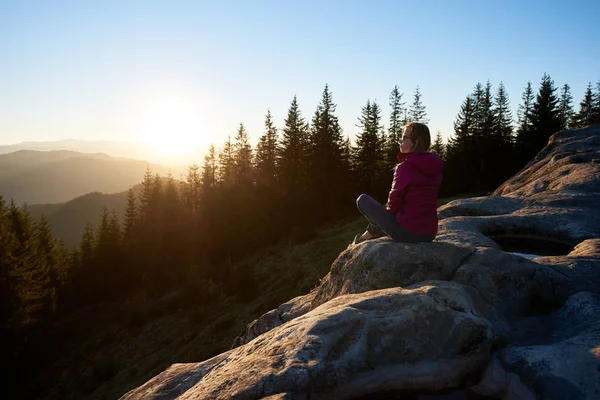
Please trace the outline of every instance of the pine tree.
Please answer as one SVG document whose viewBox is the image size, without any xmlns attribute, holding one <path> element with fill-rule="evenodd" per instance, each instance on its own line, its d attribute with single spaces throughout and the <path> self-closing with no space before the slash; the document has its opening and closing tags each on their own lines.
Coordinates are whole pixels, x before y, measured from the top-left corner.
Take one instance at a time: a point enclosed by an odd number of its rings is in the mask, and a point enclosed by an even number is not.
<svg viewBox="0 0 600 400">
<path fill-rule="evenodd" d="M 358 181 L 358 187 L 361 192 L 374 194 L 379 190 L 378 181 L 381 173 L 384 167 L 383 160 L 384 162 L 383 142 L 378 134 L 382 128 L 381 123 L 381 111 L 379 105 L 374 101 L 368 100 L 366 104 L 362 109 L 358 126 L 361 130 L 356 136 L 356 148 L 354 152 L 355 159 L 353 164 Z"/>
<path fill-rule="evenodd" d="M 399 92 L 398 86 L 396 84 L 390 94 L 389 101 L 389 105 L 391 108 L 388 133 L 386 143 L 387 163 L 390 168 L 398 162 L 396 156 L 399 151 L 399 145 L 402 134 L 403 125 L 406 123 L 405 119 L 406 111 L 405 102 L 402 102 L 402 98 L 403 94 Z"/>
<path fill-rule="evenodd" d="M 463 193 L 475 190 L 478 178 L 478 174 L 472 171 L 479 172 L 480 165 L 474 144 L 474 140 L 476 129 L 476 118 L 475 101 L 470 93 L 463 102 L 454 123 L 454 133 L 450 138 L 446 147 L 446 168 L 448 172 L 444 177 L 445 185 L 450 188 L 453 193 Z"/>
<path fill-rule="evenodd" d="M 490 81 L 488 80 L 484 89 L 481 107 L 481 132 L 482 137 L 486 139 L 488 147 L 490 145 L 490 141 L 494 141 L 493 136 L 495 124 L 495 118 L 493 106 L 494 100 L 492 94 L 492 87 Z"/>
<path fill-rule="evenodd" d="M 35 225 L 35 233 L 36 251 L 37 255 L 35 269 L 30 270 L 32 280 L 35 280 L 36 287 L 32 291 L 39 302 L 40 312 L 40 320 L 47 317 L 56 309 L 56 293 L 60 283 L 59 277 L 65 272 L 60 270 L 58 265 L 59 257 L 56 240 L 53 237 L 50 225 L 43 214 Z"/>
<path fill-rule="evenodd" d="M 308 126 L 300 112 L 296 96 L 294 96 L 288 111 L 287 117 L 284 121 L 284 127 L 282 131 L 282 138 L 279 151 L 280 155 L 278 165 L 278 176 L 283 194 L 293 198 L 297 198 L 307 185 L 308 171 L 307 158 L 308 146 Z"/>
<path fill-rule="evenodd" d="M 342 132 L 338 119 L 335 113 L 336 106 L 333 101 L 328 85 L 325 85 L 321 100 L 312 119 L 309 150 L 311 188 L 313 192 L 311 198 L 315 200 L 321 196 L 320 203 L 327 204 L 315 212 L 314 217 L 318 219 L 329 218 L 341 211 L 341 199 L 347 197 L 350 182 L 345 181 L 346 171 L 344 171 L 343 150 L 344 146 Z"/>
<path fill-rule="evenodd" d="M 79 249 L 79 257 L 82 269 L 87 269 L 92 268 L 97 242 L 95 231 L 91 223 L 87 222 L 84 232 L 81 239 Z"/>
<path fill-rule="evenodd" d="M 235 169 L 235 163 L 233 143 L 232 142 L 230 136 L 228 136 L 227 140 L 224 144 L 223 147 L 219 153 L 218 159 L 219 159 L 218 169 L 219 173 L 219 182 L 224 185 L 229 185 L 233 184 Z"/>
<path fill-rule="evenodd" d="M 182 201 L 190 215 L 194 221 L 198 216 L 202 196 L 203 184 L 200 169 L 197 164 L 193 164 L 188 167 L 183 179 L 183 183 L 181 185 L 181 191 Z"/>
<path fill-rule="evenodd" d="M 214 145 L 211 144 L 209 148 L 208 154 L 204 158 L 204 163 L 202 169 L 202 173 L 201 182 L 204 192 L 205 192 L 216 187 L 217 177 L 217 161 L 215 149 Z"/>
<path fill-rule="evenodd" d="M 565 83 L 562 88 L 560 100 L 559 105 L 559 116 L 561 123 L 561 129 L 566 129 L 572 126 L 572 120 L 575 113 L 574 112 L 572 104 L 573 99 L 571 94 L 569 85 Z"/>
<path fill-rule="evenodd" d="M 163 183 L 161 178 L 159 174 L 155 174 L 154 178 L 152 194 L 150 203 L 152 212 L 155 214 L 155 218 L 158 218 L 162 209 L 163 202 L 164 196 Z"/>
<path fill-rule="evenodd" d="M 124 221 L 124 225 L 123 229 L 124 233 L 124 239 L 127 244 L 131 244 L 134 236 L 134 232 L 138 223 L 138 212 L 136 200 L 132 187 L 127 191 L 127 204 L 125 212 Z"/>
<path fill-rule="evenodd" d="M 252 150 L 247 133 L 243 124 L 240 123 L 235 139 L 234 146 L 234 166 L 235 164 L 234 181 L 237 183 L 251 184 L 253 178 L 252 155 Z"/>
<path fill-rule="evenodd" d="M 517 137 L 518 139 L 532 130 L 531 114 L 534 100 L 534 96 L 531 83 L 532 82 L 528 81 L 526 87 L 522 96 L 523 104 L 519 105 L 518 112 L 518 122 Z"/>
<path fill-rule="evenodd" d="M 559 100 L 556 96 L 556 88 L 552 80 L 546 72 L 543 76 L 538 94 L 532 108 L 532 125 L 533 131 L 530 143 L 525 148 L 529 150 L 525 155 L 528 160 L 530 159 L 546 145 L 551 135 L 561 130 L 562 125 L 562 121 L 560 120 L 558 104 Z"/>
<path fill-rule="evenodd" d="M 518 107 L 518 126 L 515 141 L 515 149 L 517 150 L 518 164 L 523 164 L 528 161 L 527 156 L 527 147 L 531 137 L 533 134 L 533 127 L 532 114 L 534 99 L 533 89 L 530 81 L 528 81 L 525 89 L 522 95 L 522 99 L 523 103 Z"/>
<path fill-rule="evenodd" d="M 179 202 L 179 195 L 178 190 L 172 174 L 169 170 L 167 176 L 164 193 L 164 206 L 166 214 L 173 213 L 178 208 Z M 166 218 L 169 219 L 169 215 L 166 215 Z"/>
<path fill-rule="evenodd" d="M 592 123 L 600 123 L 600 79 L 596 84 L 596 90 L 594 96 L 595 100 L 593 110 Z"/>
<path fill-rule="evenodd" d="M 475 129 L 475 114 L 474 101 L 471 95 L 469 95 L 462 104 L 458 115 L 454 123 L 454 135 L 450 138 L 447 150 L 447 157 L 450 158 L 454 157 L 469 151 L 474 133 Z"/>
<path fill-rule="evenodd" d="M 589 83 L 586 89 L 583 100 L 581 101 L 580 106 L 579 112 L 574 116 L 574 127 L 584 127 L 592 123 L 593 118 L 594 114 L 594 95 L 593 95 L 591 83 Z"/>
<path fill-rule="evenodd" d="M 431 151 L 439 156 L 443 161 L 446 157 L 445 145 L 444 145 L 442 136 L 440 131 L 438 130 L 436 134 L 436 135 L 435 139 L 431 148 Z"/>
<path fill-rule="evenodd" d="M 421 95 L 419 86 L 417 86 L 415 90 L 413 101 L 409 109 L 408 114 L 407 122 L 420 122 L 425 124 L 429 121 L 427 117 L 426 108 L 423 104 L 421 99 Z"/>
<path fill-rule="evenodd" d="M 474 141 L 479 144 L 484 131 L 484 122 L 486 113 L 485 111 L 484 102 L 485 92 L 482 84 L 478 82 L 474 88 L 472 95 L 473 103 L 473 125 L 472 136 Z"/>
<path fill-rule="evenodd" d="M 512 120 L 512 114 L 509 102 L 508 95 L 502 82 L 500 82 L 496 93 L 493 110 L 494 124 L 494 135 L 504 150 L 508 150 L 514 142 Z"/>
<path fill-rule="evenodd" d="M 2 354 L 8 354 L 8 349 L 10 349 L 10 339 L 15 328 L 15 323 L 18 316 L 17 257 L 18 242 L 14 232 L 9 215 L 9 211 L 1 195 L 0 198 L 0 350 L 2 350 Z"/>
<path fill-rule="evenodd" d="M 255 162 L 256 177 L 257 183 L 261 186 L 271 187 L 275 185 L 277 171 L 276 170 L 278 163 L 277 156 L 278 145 L 277 130 L 273 123 L 272 116 L 270 110 L 267 110 L 267 113 L 265 117 L 265 132 L 260 138 L 256 149 Z"/>
<path fill-rule="evenodd" d="M 150 214 L 151 203 L 154 190 L 154 181 L 151 169 L 147 165 L 144 175 L 142 183 L 142 188 L 139 199 L 139 212 L 140 220 L 145 222 L 149 218 Z"/>
</svg>

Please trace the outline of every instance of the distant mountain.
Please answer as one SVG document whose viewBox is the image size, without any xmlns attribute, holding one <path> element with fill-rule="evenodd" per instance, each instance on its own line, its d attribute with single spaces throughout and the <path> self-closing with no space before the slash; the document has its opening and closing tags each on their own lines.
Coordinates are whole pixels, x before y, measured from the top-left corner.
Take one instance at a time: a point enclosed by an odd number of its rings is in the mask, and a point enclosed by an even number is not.
<svg viewBox="0 0 600 400">
<path fill-rule="evenodd" d="M 86 154 L 70 151 L 39 151 L 24 150 L 0 155 L 0 194 L 7 201 L 12 198 L 18 204 L 25 202 L 30 204 L 43 203 L 59 203 L 67 201 L 91 192 L 116 193 L 121 192 L 138 183 L 143 179 L 144 172 L 147 166 L 151 167 L 152 172 L 164 176 L 171 170 L 174 177 L 179 177 L 184 170 L 182 167 L 170 169 L 169 167 L 132 159 L 110 157 L 105 154 Z"/>
<path fill-rule="evenodd" d="M 37 217 L 44 215 L 52 228 L 55 237 L 64 239 L 67 245 L 73 246 L 78 244 L 84 231 L 86 225 L 89 221 L 96 228 L 99 224 L 102 211 L 105 206 L 110 211 L 114 210 L 117 214 L 122 219 L 126 208 L 127 200 L 126 201 L 127 191 L 123 192 L 111 194 L 104 194 L 97 192 L 89 193 L 64 203 L 58 204 L 41 204 L 29 206 L 28 209 L 32 216 Z"/>
<path fill-rule="evenodd" d="M 97 192 L 88 193 L 71 200 L 65 203 L 55 204 L 39 204 L 28 206 L 28 210 L 32 216 L 39 217 L 43 214 L 48 221 L 56 237 L 64 239 L 67 244 L 71 246 L 79 243 L 85 227 L 88 222 L 92 224 L 96 229 L 99 225 L 102 211 L 105 206 L 110 211 L 114 210 L 122 221 L 127 204 L 127 191 L 110 194 L 105 194 Z M 139 183 L 132 187 L 136 199 L 140 194 L 143 185 Z M 175 180 L 176 185 L 179 186 L 180 180 Z M 163 185 L 166 185 L 166 178 L 163 178 Z M 141 178 L 137 181 L 141 182 Z"/>
<path fill-rule="evenodd" d="M 138 159 L 149 159 L 154 152 L 151 148 L 140 143 L 130 142 L 98 141 L 88 141 L 73 139 L 66 139 L 66 140 L 42 142 L 22 142 L 17 144 L 5 145 L 0 145 L 0 154 L 12 153 L 21 150 L 49 151 L 62 150 L 74 151 L 81 153 L 102 153 L 116 157 L 124 157 Z"/>
<path fill-rule="evenodd" d="M 42 142 L 24 142 L 16 144 L 4 145 L 0 145 L 0 154 L 4 154 L 16 152 L 21 150 L 48 151 L 53 151 L 64 150 L 87 154 L 100 153 L 115 157 L 122 157 L 132 159 L 148 160 L 154 163 L 180 166 L 185 165 L 189 165 L 194 162 L 199 164 L 202 161 L 207 149 L 203 148 L 195 149 L 191 149 L 188 154 L 177 156 L 166 156 L 158 154 L 156 150 L 149 146 L 142 143 L 132 142 L 102 141 L 89 141 L 74 139 L 64 139 L 66 140 Z"/>
</svg>

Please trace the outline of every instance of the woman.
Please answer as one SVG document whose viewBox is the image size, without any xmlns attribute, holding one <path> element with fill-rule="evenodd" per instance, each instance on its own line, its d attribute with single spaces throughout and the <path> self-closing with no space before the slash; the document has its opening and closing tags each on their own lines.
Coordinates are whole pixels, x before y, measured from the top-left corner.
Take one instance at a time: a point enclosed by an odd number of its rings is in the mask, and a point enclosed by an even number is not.
<svg viewBox="0 0 600 400">
<path fill-rule="evenodd" d="M 429 129 L 424 123 L 412 122 L 405 126 L 400 146 L 401 153 L 397 156 L 400 162 L 395 169 L 392 187 L 389 193 L 388 201 L 385 207 L 368 195 L 361 194 L 357 200 L 357 207 L 370 222 L 364 234 L 355 236 L 354 244 L 374 238 L 386 235 L 398 242 L 414 243 L 419 242 L 430 242 L 435 238 L 438 229 L 437 208 L 437 196 L 442 180 L 442 160 L 435 154 L 426 151 L 430 148 L 431 139 Z"/>
</svg>

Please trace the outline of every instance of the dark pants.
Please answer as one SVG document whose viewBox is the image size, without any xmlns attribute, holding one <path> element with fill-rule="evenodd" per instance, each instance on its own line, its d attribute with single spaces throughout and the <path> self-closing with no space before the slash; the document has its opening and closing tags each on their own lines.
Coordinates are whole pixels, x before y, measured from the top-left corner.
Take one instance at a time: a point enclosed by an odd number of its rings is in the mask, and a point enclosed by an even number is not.
<svg viewBox="0 0 600 400">
<path fill-rule="evenodd" d="M 413 243 L 422 242 L 430 242 L 434 239 L 436 235 L 419 235 L 411 233 L 402 227 L 398 222 L 395 215 L 389 211 L 370 196 L 361 193 L 356 202 L 358 209 L 370 222 L 366 230 L 374 236 L 380 236 L 387 235 L 397 242 Z"/>
</svg>

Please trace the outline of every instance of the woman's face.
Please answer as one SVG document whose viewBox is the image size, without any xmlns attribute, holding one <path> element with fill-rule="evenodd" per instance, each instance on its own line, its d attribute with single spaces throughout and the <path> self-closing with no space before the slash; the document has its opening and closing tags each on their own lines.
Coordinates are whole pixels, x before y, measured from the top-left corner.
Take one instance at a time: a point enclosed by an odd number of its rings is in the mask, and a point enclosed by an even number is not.
<svg viewBox="0 0 600 400">
<path fill-rule="evenodd" d="M 411 151 L 414 146 L 414 142 L 412 137 L 411 136 L 411 130 L 408 130 L 403 134 L 400 145 L 400 149 L 402 153 L 407 153 L 411 152 Z"/>
</svg>

